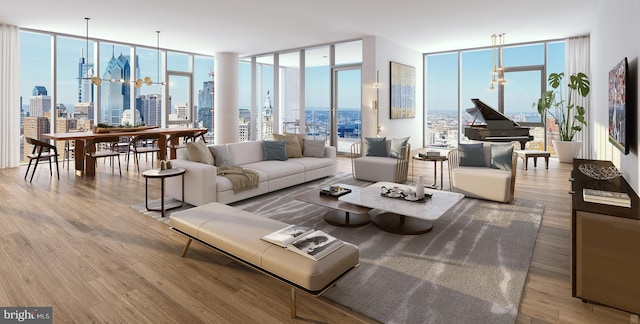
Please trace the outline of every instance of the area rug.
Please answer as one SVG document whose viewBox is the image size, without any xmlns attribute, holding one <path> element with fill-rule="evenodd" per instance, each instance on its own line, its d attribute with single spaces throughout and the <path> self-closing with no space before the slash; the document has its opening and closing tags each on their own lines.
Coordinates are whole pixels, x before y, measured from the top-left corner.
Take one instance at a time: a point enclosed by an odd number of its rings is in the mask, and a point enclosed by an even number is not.
<svg viewBox="0 0 640 324">
<path fill-rule="evenodd" d="M 465 198 L 436 221 L 432 232 L 420 235 L 399 235 L 382 231 L 372 224 L 354 228 L 335 227 L 324 222 L 323 214 L 331 209 L 295 200 L 295 196 L 306 191 L 336 183 L 364 186 L 371 183 L 352 179 L 351 174 L 337 173 L 333 176 L 232 204 L 236 207 L 286 223 L 310 226 L 357 245 L 360 250 L 360 267 L 324 294 L 327 298 L 381 322 L 390 323 L 514 323 L 544 208 L 544 202 L 516 199 L 511 205 Z M 157 217 L 160 213 L 144 212 L 165 223 L 168 218 Z M 143 204 L 131 208 L 144 210 Z"/>
<path fill-rule="evenodd" d="M 294 196 L 318 186 L 313 183 L 287 189 L 271 194 L 232 204 L 236 207 L 287 223 L 311 226 L 359 246 L 361 266 L 323 295 L 327 298 L 384 323 L 514 323 L 519 305 L 544 208 L 544 202 L 516 199 L 511 205 L 466 198 L 437 220 L 432 231 L 421 235 L 399 235 L 382 231 L 372 224 L 354 228 L 336 227 L 323 222 L 323 214 L 330 209 L 294 200 Z M 324 180 L 321 184 L 326 185 L 334 182 L 353 183 L 349 178 Z M 369 184 L 358 181 L 357 185 Z"/>
</svg>

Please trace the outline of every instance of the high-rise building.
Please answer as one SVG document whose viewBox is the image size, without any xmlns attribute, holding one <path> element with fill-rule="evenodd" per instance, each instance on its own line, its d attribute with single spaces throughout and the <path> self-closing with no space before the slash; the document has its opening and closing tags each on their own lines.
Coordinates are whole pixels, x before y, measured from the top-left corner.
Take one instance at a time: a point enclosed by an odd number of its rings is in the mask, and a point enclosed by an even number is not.
<svg viewBox="0 0 640 324">
<path fill-rule="evenodd" d="M 47 112 L 51 110 L 51 97 L 47 95 L 47 89 L 43 86 L 35 86 L 32 91 L 32 95 L 30 99 L 30 117 L 44 117 L 44 112 Z"/>
<path fill-rule="evenodd" d="M 270 93 L 271 92 L 267 91 L 267 97 L 263 108 L 262 121 L 262 139 L 271 139 L 273 135 L 274 123 L 272 114 L 273 110 L 270 99 Z"/>
<path fill-rule="evenodd" d="M 121 125 L 121 117 L 124 110 L 130 109 L 130 94 L 131 88 L 128 82 L 131 78 L 131 69 L 129 57 L 122 54 L 121 53 L 117 59 L 112 52 L 112 57 L 108 63 L 103 75 L 103 79 L 110 80 L 124 80 L 124 82 L 107 82 L 102 84 L 102 89 L 104 101 L 104 107 L 101 111 L 101 122 L 112 125 Z M 136 59 L 136 75 L 139 75 L 139 67 Z"/>
<path fill-rule="evenodd" d="M 94 97 L 93 88 L 90 78 L 94 76 L 94 64 L 88 64 L 88 58 L 84 58 L 84 48 L 81 51 L 81 57 L 79 58 L 78 69 L 78 102 L 93 102 Z"/>
<path fill-rule="evenodd" d="M 203 127 L 205 127 L 211 131 L 214 125 L 213 101 L 214 95 L 214 81 L 207 81 L 203 83 L 203 89 L 199 90 L 198 101 L 198 106 L 197 119 L 201 122 Z"/>
<path fill-rule="evenodd" d="M 141 95 L 136 98 L 136 106 L 142 118 L 143 123 L 148 126 L 161 126 L 162 120 L 162 96 L 159 94 L 150 94 L 148 95 Z"/>
<path fill-rule="evenodd" d="M 74 109 L 75 117 L 78 119 L 88 119 L 93 120 L 94 118 L 94 107 L 92 102 L 83 102 L 75 104 Z"/>
<path fill-rule="evenodd" d="M 184 120 L 188 119 L 188 112 L 189 114 L 187 103 L 180 103 L 175 106 L 175 110 L 176 118 L 179 120 Z"/>
</svg>

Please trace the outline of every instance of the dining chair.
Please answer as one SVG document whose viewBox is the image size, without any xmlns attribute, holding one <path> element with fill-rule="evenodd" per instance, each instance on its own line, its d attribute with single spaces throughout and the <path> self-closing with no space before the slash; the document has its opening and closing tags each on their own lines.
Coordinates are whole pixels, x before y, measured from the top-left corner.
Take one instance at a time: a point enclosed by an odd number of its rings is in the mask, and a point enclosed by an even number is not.
<svg viewBox="0 0 640 324">
<path fill-rule="evenodd" d="M 29 158 L 29 162 L 27 170 L 25 174 L 24 179 L 26 180 L 32 163 L 35 159 L 34 167 L 30 178 L 30 182 L 32 182 L 39 161 L 43 159 L 49 159 L 50 173 L 52 177 L 52 165 L 51 159 L 55 159 L 58 181 L 59 177 L 58 155 L 56 146 L 46 142 L 34 139 L 30 137 L 26 137 L 26 141 L 28 145 L 33 145 L 32 152 L 26 156 Z"/>
<path fill-rule="evenodd" d="M 158 143 L 160 136 L 165 136 L 160 134 L 142 134 L 132 138 L 130 147 L 129 152 L 134 154 L 135 164 L 136 162 L 138 172 L 140 172 L 140 168 L 139 155 L 141 154 L 156 153 L 160 152 L 160 147 L 159 149 Z M 127 169 L 128 171 L 129 159 L 129 153 L 127 153 Z"/>
<path fill-rule="evenodd" d="M 94 167 L 96 166 L 96 162 L 98 158 L 111 158 L 111 162 L 112 174 L 114 171 L 114 165 L 113 158 L 117 157 L 118 161 L 119 171 L 121 177 L 121 170 L 120 153 L 118 149 L 118 144 L 120 141 L 120 136 L 106 136 L 91 139 L 86 142 L 85 147 L 85 151 L 84 153 L 86 158 L 90 158 L 94 160 Z M 95 179 L 95 173 L 94 176 Z"/>
</svg>

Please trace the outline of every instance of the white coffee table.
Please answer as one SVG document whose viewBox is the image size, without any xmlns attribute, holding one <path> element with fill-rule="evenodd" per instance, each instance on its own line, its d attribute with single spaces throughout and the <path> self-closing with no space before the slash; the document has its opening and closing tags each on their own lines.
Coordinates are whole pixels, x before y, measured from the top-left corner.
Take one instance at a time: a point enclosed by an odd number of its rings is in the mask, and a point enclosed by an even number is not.
<svg viewBox="0 0 640 324">
<path fill-rule="evenodd" d="M 399 234 L 421 234 L 431 231 L 433 227 L 432 221 L 437 219 L 441 216 L 448 210 L 464 198 L 463 194 L 439 190 L 425 189 L 425 194 L 432 194 L 432 197 L 423 202 L 414 202 L 396 198 L 390 198 L 381 196 L 381 190 L 382 186 L 389 188 L 398 187 L 406 192 L 410 189 L 415 190 L 414 186 L 403 185 L 387 182 L 378 182 L 360 190 L 337 198 L 341 201 L 343 201 L 353 204 L 380 210 L 385 212 L 373 216 L 373 221 L 376 226 L 386 231 Z"/>
</svg>

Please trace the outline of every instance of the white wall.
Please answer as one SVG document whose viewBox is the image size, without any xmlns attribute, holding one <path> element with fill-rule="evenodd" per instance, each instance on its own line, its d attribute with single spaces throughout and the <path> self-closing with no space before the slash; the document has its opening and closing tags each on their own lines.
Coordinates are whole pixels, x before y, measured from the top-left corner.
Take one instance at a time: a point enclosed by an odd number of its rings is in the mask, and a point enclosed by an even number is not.
<svg viewBox="0 0 640 324">
<path fill-rule="evenodd" d="M 403 137 L 410 136 L 410 142 L 412 149 L 420 148 L 423 144 L 422 132 L 423 126 L 423 62 L 423 54 L 376 36 L 375 46 L 376 50 L 375 60 L 377 69 L 380 75 L 379 108 L 380 125 L 382 129 L 380 136 L 391 137 Z M 415 93 L 416 114 L 415 118 L 397 119 L 390 119 L 390 63 L 391 61 L 415 67 L 416 76 Z"/>
<path fill-rule="evenodd" d="M 589 120 L 593 136 L 593 141 L 597 159 L 612 161 L 623 173 L 624 177 L 635 191 L 639 193 L 640 168 L 638 157 L 638 132 L 637 127 L 640 117 L 637 100 L 631 103 L 630 109 L 635 110 L 636 114 L 636 133 L 630 134 L 633 138 L 630 153 L 626 156 L 608 142 L 608 74 L 611 68 L 625 57 L 628 58 L 630 75 L 629 83 L 633 89 L 627 90 L 634 95 L 627 97 L 636 98 L 640 88 L 638 80 L 638 62 L 640 54 L 640 0 L 618 0 L 616 1 L 601 1 L 597 10 L 591 37 L 591 62 L 592 72 L 590 77 L 591 83 L 591 109 Z"/>
</svg>

